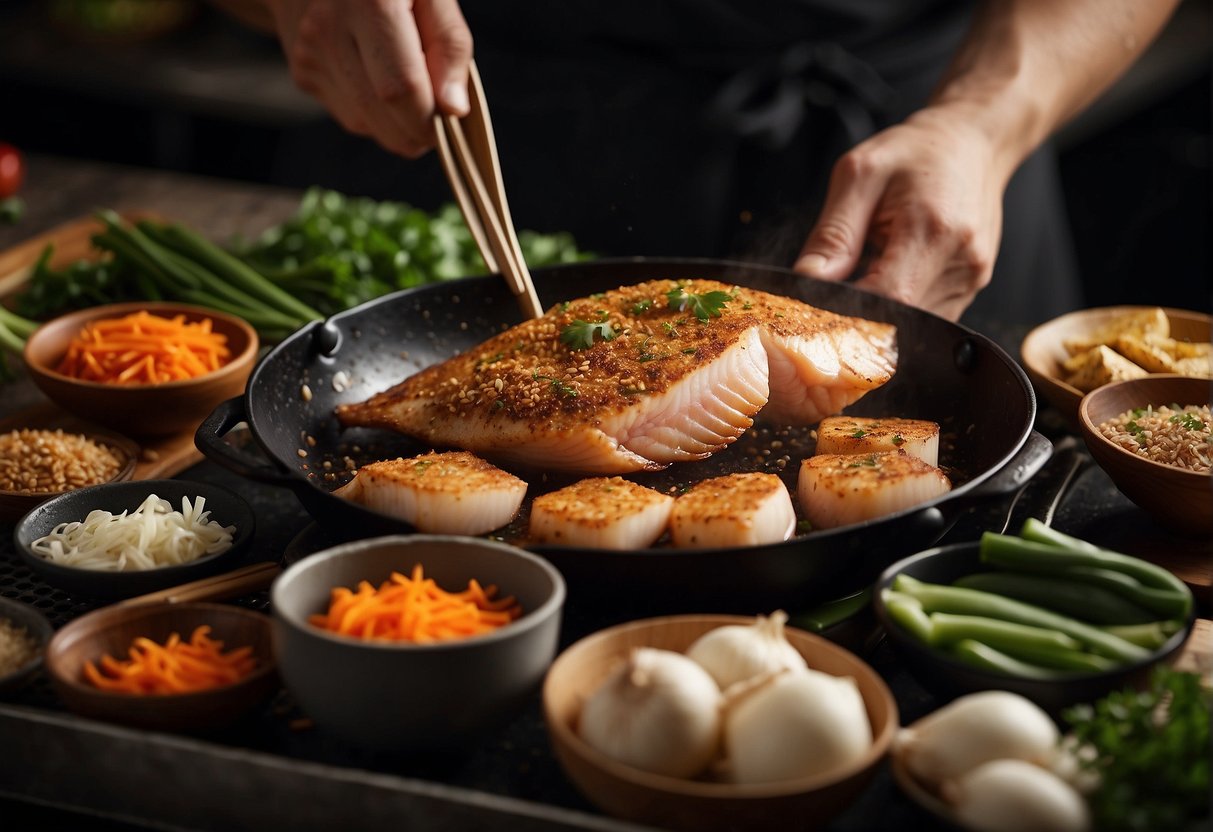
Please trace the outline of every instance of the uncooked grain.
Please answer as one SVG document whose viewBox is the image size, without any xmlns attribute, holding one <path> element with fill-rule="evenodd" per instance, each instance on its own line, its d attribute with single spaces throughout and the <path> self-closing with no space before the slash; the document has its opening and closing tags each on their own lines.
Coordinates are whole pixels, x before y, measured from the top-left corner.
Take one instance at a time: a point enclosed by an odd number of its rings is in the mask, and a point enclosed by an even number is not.
<svg viewBox="0 0 1213 832">
<path fill-rule="evenodd" d="M 126 462 L 123 453 L 80 434 L 66 433 L 60 430 L 21 429 L 0 434 L 0 490 L 26 494 L 59 492 L 107 482 L 121 471 Z"/>
<path fill-rule="evenodd" d="M 1201 473 L 1211 473 L 1210 428 L 1213 423 L 1213 415 L 1208 405 L 1186 406 L 1176 409 L 1166 406 L 1141 408 L 1125 412 L 1114 418 L 1098 425 L 1099 432 L 1115 444 L 1149 460 Z"/>
<path fill-rule="evenodd" d="M 24 627 L 20 626 L 5 618 L 0 618 L 0 677 L 4 676 L 19 670 L 35 658 L 38 648 L 37 643 Z"/>
</svg>

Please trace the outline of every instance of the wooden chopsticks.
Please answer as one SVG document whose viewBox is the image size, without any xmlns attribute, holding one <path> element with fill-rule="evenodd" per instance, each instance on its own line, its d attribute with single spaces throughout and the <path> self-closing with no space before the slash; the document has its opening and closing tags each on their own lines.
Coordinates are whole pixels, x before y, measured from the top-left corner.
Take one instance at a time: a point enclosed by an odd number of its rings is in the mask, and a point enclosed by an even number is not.
<svg viewBox="0 0 1213 832">
<path fill-rule="evenodd" d="M 524 315 L 529 318 L 539 318 L 543 312 L 520 248 L 508 207 L 491 122 L 483 89 L 474 61 L 470 67 L 469 88 L 470 114 L 462 119 L 440 113 L 434 117 L 440 159 L 461 211 L 488 268 L 503 275 L 517 298 Z"/>
<path fill-rule="evenodd" d="M 153 603 L 174 603 L 225 600 L 242 596 L 269 587 L 282 570 L 277 563 L 268 561 L 252 564 L 233 571 L 122 601 L 115 606 L 128 606 Z"/>
</svg>

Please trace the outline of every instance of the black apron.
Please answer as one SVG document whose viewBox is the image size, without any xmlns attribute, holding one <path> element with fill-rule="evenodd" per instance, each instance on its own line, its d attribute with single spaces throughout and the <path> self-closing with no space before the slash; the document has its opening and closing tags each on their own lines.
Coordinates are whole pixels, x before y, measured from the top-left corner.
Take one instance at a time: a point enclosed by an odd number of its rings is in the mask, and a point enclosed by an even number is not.
<svg viewBox="0 0 1213 832">
<path fill-rule="evenodd" d="M 923 106 L 967 29 L 972 4 L 953 0 L 912 3 L 891 0 L 629 0 L 612 2 L 466 0 L 463 7 L 474 37 L 476 54 L 491 109 L 514 219 L 520 228 L 572 231 L 582 247 L 603 255 L 711 256 L 783 265 L 792 263 L 821 207 L 832 164 L 844 151 Z M 1017 175 L 1007 193 L 1004 237 L 993 286 L 980 295 L 974 311 L 995 310 L 1010 321 L 1032 323 L 1079 304 L 1053 156 L 1047 151 L 1032 158 Z M 418 164 L 389 160 L 350 136 L 339 154 L 310 152 L 310 158 L 340 158 L 340 168 L 309 180 L 375 197 L 401 199 L 428 207 L 450 198 L 433 154 Z"/>
</svg>

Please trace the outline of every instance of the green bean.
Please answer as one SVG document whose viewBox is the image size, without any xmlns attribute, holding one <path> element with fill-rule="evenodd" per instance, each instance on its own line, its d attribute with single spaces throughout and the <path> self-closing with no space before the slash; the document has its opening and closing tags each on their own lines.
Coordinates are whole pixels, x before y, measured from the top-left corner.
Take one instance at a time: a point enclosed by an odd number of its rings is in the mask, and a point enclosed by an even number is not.
<svg viewBox="0 0 1213 832">
<path fill-rule="evenodd" d="M 1119 594 L 1128 600 L 1153 613 L 1155 618 L 1186 618 L 1191 610 L 1192 600 L 1190 591 L 1179 593 L 1172 590 L 1145 586 L 1135 578 L 1120 572 L 1093 566 L 1071 566 L 1061 570 L 1060 575 L 1077 579 L 1093 587 L 1100 587 Z"/>
<path fill-rule="evenodd" d="M 1155 620 L 1156 616 L 1114 592 L 1084 583 L 1035 574 L 1008 572 L 986 572 L 970 574 L 955 581 L 953 585 L 1001 595 L 1039 606 L 1089 623 L 1105 625 L 1146 623 Z"/>
<path fill-rule="evenodd" d="M 1148 586 L 1172 591 L 1190 598 L 1190 593 L 1186 585 L 1169 570 L 1144 560 L 1101 548 L 1081 539 L 1064 534 L 1030 517 L 1021 528 L 1020 536 L 1025 540 L 1069 550 L 1078 555 L 1085 555 L 1087 559 L 1075 558 L 1073 564 L 1102 567 L 1129 574 Z"/>
<path fill-rule="evenodd" d="M 1151 650 L 1157 650 L 1173 635 L 1182 629 L 1182 622 L 1174 620 L 1156 621 L 1144 624 L 1102 627 L 1103 630 L 1125 640 Z"/>
<path fill-rule="evenodd" d="M 1078 650 L 1043 649 L 1037 650 L 1025 647 L 1014 649 L 1005 649 L 1005 653 L 1030 664 L 1048 668 L 1084 673 L 1097 673 L 1117 668 L 1117 662 L 1106 657 Z"/>
<path fill-rule="evenodd" d="M 1066 672 L 1043 667 L 1019 660 L 973 639 L 965 639 L 952 646 L 951 651 L 955 656 L 974 666 L 1016 677 L 1043 680 L 1054 680 L 1068 675 Z"/>
<path fill-rule="evenodd" d="M 933 641 L 932 633 L 933 627 L 931 620 L 924 611 L 921 603 L 909 595 L 885 588 L 882 592 L 882 600 L 891 618 L 900 626 L 924 644 L 930 645 Z"/>
<path fill-rule="evenodd" d="M 1149 657 L 1149 652 L 1142 648 L 1085 623 L 1012 599 L 976 590 L 921 582 L 904 574 L 897 575 L 893 585 L 895 590 L 908 594 L 919 600 L 928 613 L 939 612 L 990 617 L 1060 631 L 1080 641 L 1091 651 L 1122 662 L 1140 661 Z"/>
<path fill-rule="evenodd" d="M 1050 629 L 983 616 L 933 612 L 928 616 L 932 626 L 932 645 L 937 646 L 946 646 L 965 639 L 973 639 L 1004 651 L 1013 652 L 1019 647 L 1040 649 L 1079 650 L 1082 646 L 1081 642 L 1055 629 Z"/>
</svg>

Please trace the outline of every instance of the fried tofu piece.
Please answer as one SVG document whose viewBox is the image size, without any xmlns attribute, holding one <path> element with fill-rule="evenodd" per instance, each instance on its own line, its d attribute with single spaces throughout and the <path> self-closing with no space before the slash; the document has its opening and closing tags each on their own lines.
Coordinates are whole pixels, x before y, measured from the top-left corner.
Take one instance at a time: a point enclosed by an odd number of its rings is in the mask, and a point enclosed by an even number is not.
<svg viewBox="0 0 1213 832">
<path fill-rule="evenodd" d="M 1176 373 L 1176 358 L 1156 342 L 1152 343 L 1144 338 L 1136 335 L 1123 335 L 1116 339 L 1112 345 L 1118 353 L 1143 369 L 1151 373 Z"/>
<path fill-rule="evenodd" d="M 1175 362 L 1175 372 L 1183 375 L 1196 377 L 1213 379 L 1213 357 L 1207 356 L 1195 356 L 1180 359 Z"/>
<path fill-rule="evenodd" d="M 1064 366 L 1066 373 L 1064 381 L 1084 392 L 1089 392 L 1105 384 L 1120 380 L 1144 377 L 1149 374 L 1146 370 L 1104 345 L 1100 345 L 1065 362 Z"/>
<path fill-rule="evenodd" d="M 1208 360 L 1213 360 L 1213 343 L 1184 341 L 1168 337 L 1152 334 L 1148 334 L 1142 337 L 1146 343 L 1163 350 L 1176 361 L 1188 358 L 1202 358 Z"/>
<path fill-rule="evenodd" d="M 1094 330 L 1082 336 L 1066 339 L 1063 343 L 1068 353 L 1072 356 L 1085 353 L 1095 347 L 1114 343 L 1118 338 L 1125 335 L 1143 337 L 1149 334 L 1170 337 L 1170 323 L 1165 313 L 1160 306 L 1119 316 Z"/>
</svg>

